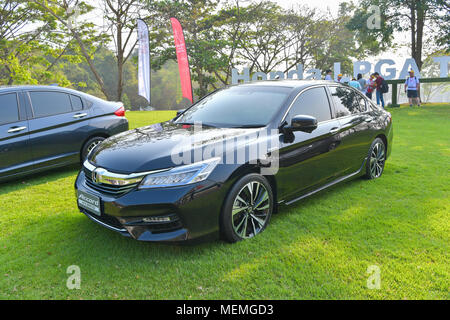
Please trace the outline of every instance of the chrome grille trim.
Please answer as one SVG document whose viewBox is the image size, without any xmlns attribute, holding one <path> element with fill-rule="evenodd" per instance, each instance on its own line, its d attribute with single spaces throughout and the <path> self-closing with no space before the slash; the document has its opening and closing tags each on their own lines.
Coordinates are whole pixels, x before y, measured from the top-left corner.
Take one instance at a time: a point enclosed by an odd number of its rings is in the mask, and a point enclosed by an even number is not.
<svg viewBox="0 0 450 320">
<path fill-rule="evenodd" d="M 96 170 L 101 169 L 101 179 L 100 181 L 101 185 L 111 185 L 116 189 L 130 186 L 134 186 L 140 183 L 143 178 L 148 175 L 162 172 L 171 170 L 171 168 L 164 169 L 145 172 L 137 173 L 125 174 L 121 174 L 110 172 L 106 169 L 98 168 L 93 165 L 87 160 L 86 160 L 83 165 L 85 169 L 92 173 Z M 124 184 L 115 184 L 111 181 L 116 181 Z M 95 183 L 95 181 L 92 181 L 92 176 L 89 176 L 88 179 Z"/>
</svg>

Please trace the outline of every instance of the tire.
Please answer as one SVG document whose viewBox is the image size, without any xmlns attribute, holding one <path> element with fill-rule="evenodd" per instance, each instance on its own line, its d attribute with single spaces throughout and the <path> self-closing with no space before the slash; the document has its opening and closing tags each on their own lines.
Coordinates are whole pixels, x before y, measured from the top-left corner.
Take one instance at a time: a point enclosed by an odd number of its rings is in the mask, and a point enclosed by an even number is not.
<svg viewBox="0 0 450 320">
<path fill-rule="evenodd" d="M 87 157 L 92 150 L 99 144 L 106 139 L 103 137 L 94 137 L 90 139 L 84 144 L 84 145 L 82 149 L 81 156 L 80 161 L 81 159 L 81 165 L 87 158 Z"/>
<path fill-rule="evenodd" d="M 382 139 L 376 138 L 372 143 L 369 152 L 368 156 L 368 160 L 366 164 L 366 178 L 370 180 L 379 178 L 383 174 L 386 158 L 386 148 L 385 144 Z"/>
<path fill-rule="evenodd" d="M 270 220 L 273 211 L 274 203 L 273 192 L 269 183 L 266 178 L 258 174 L 249 174 L 240 179 L 231 189 L 226 198 L 220 217 L 221 234 L 223 239 L 228 242 L 233 243 L 246 239 L 251 238 L 264 231 Z"/>
</svg>

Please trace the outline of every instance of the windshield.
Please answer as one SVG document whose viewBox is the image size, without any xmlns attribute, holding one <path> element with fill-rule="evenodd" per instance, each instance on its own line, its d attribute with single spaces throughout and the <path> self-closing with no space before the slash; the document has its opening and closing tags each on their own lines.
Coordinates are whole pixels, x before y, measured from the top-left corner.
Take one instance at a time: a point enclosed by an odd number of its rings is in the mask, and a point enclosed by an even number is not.
<svg viewBox="0 0 450 320">
<path fill-rule="evenodd" d="M 181 124 L 193 124 L 201 122 L 203 125 L 219 127 L 262 127 L 268 125 L 271 120 L 280 109 L 283 103 L 287 98 L 292 90 L 292 88 L 267 86 L 236 86 L 221 90 L 208 96 L 183 113 L 175 122 Z"/>
</svg>

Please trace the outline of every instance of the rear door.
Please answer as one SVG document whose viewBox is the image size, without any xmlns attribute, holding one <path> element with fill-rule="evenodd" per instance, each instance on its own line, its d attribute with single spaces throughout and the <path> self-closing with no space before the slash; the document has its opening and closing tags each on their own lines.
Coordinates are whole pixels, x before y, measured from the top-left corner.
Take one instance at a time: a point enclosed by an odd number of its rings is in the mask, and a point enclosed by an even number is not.
<svg viewBox="0 0 450 320">
<path fill-rule="evenodd" d="M 318 128 L 311 133 L 301 132 L 294 132 L 294 141 L 290 142 L 282 142 L 280 150 L 279 161 L 280 168 L 277 177 L 280 193 L 280 198 L 284 198 L 288 201 L 308 189 L 324 184 L 335 176 L 339 165 L 335 158 L 335 154 L 336 150 L 339 146 L 338 134 L 339 128 L 339 121 L 333 119 L 326 87 L 322 86 L 306 90 L 295 100 L 285 120 L 290 124 L 292 117 L 299 115 L 307 115 L 314 116 L 318 121 Z"/>
<path fill-rule="evenodd" d="M 360 93 L 353 89 L 341 86 L 331 86 L 330 91 L 334 104 L 335 112 L 341 127 L 341 138 L 342 148 L 336 152 L 340 160 L 345 169 L 344 174 L 351 174 L 361 169 L 364 160 L 367 156 L 371 142 L 371 138 L 373 131 L 371 130 L 373 118 L 368 111 L 367 101 Z"/>
<path fill-rule="evenodd" d="M 88 135 L 89 128 L 88 126 L 89 122 L 88 111 L 83 109 L 83 101 L 79 96 L 63 91 L 30 91 L 27 93 L 33 116 L 29 122 L 30 132 L 30 142 L 32 153 L 36 168 L 45 167 L 55 165 L 61 165 L 78 162 L 82 145 Z"/>
<path fill-rule="evenodd" d="M 23 105 L 23 100 L 20 92 L 0 93 L 0 179 L 12 175 L 25 172 L 32 169 L 32 159 L 29 142 L 29 125 L 27 120 L 25 108 L 21 108 Z"/>
</svg>

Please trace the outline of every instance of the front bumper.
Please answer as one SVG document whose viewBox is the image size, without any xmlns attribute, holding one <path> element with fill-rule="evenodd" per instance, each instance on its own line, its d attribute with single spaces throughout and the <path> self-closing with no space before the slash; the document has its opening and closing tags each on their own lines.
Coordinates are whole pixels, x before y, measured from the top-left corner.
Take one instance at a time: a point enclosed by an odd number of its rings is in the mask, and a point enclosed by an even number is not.
<svg viewBox="0 0 450 320">
<path fill-rule="evenodd" d="M 85 174 L 82 169 L 78 176 L 74 188 L 94 195 L 101 198 L 101 212 L 100 216 L 79 207 L 80 211 L 87 215 L 90 219 L 111 230 L 118 232 L 123 235 L 142 241 L 182 241 L 205 237 L 214 234 L 218 235 L 219 225 L 219 217 L 223 201 L 226 195 L 227 187 L 226 185 L 207 180 L 202 182 L 186 186 L 167 188 L 157 188 L 140 190 L 136 188 L 120 196 L 114 196 L 100 192 L 90 187 L 86 182 Z"/>
</svg>

